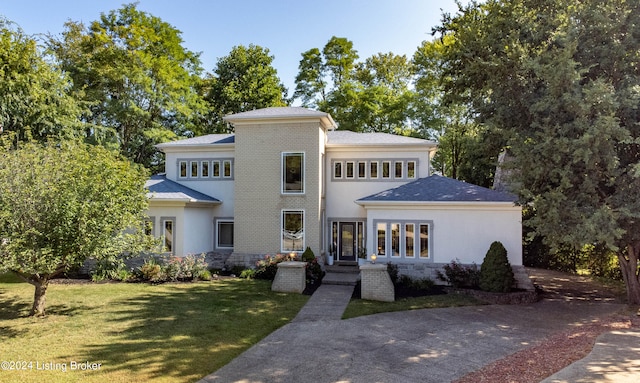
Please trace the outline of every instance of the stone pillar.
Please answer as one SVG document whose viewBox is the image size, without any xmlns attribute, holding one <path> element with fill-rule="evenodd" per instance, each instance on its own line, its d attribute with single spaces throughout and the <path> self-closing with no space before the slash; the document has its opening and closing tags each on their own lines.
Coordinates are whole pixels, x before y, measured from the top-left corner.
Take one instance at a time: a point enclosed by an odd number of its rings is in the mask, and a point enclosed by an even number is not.
<svg viewBox="0 0 640 383">
<path fill-rule="evenodd" d="M 274 280 L 272 284 L 272 291 L 283 292 L 290 292 L 301 293 L 305 290 L 306 280 L 305 269 L 306 263 L 297 261 L 289 261 L 287 262 L 282 262 L 277 265 L 278 269 Z"/>
<path fill-rule="evenodd" d="M 375 264 L 367 263 L 359 267 L 361 275 L 361 295 L 362 299 L 381 301 L 392 302 L 395 300 L 395 292 L 393 284 L 387 270 L 387 264 Z"/>
</svg>

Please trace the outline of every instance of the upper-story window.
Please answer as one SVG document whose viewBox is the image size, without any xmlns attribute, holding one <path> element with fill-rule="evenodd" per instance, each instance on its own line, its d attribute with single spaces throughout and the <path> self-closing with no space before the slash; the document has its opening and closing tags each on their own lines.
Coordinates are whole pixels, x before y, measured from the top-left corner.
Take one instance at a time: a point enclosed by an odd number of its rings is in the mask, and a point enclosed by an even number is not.
<svg viewBox="0 0 640 383">
<path fill-rule="evenodd" d="M 333 176 L 332 180 L 348 181 L 352 181 L 356 180 L 361 181 L 404 181 L 415 180 L 418 176 L 418 159 L 407 158 L 407 159 L 339 159 L 332 161 Z"/>
<path fill-rule="evenodd" d="M 341 179 L 342 177 L 342 162 L 335 162 L 334 165 L 334 178 L 337 179 Z"/>
<path fill-rule="evenodd" d="M 196 180 L 200 181 L 216 179 L 233 180 L 233 167 L 234 163 L 233 158 L 207 159 L 178 159 L 178 179 L 185 180 Z"/>
<path fill-rule="evenodd" d="M 286 152 L 282 154 L 282 193 L 287 194 L 304 194 L 304 186 L 305 182 L 304 175 L 304 153 L 298 152 Z"/>
</svg>

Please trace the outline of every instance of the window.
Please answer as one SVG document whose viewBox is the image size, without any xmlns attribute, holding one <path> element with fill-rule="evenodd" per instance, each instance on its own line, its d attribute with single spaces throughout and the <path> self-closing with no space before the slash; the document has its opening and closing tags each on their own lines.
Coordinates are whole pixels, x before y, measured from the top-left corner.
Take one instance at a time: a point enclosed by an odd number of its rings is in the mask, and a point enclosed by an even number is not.
<svg viewBox="0 0 640 383">
<path fill-rule="evenodd" d="M 394 257 L 400 257 L 400 224 L 398 223 L 393 223 L 390 225 L 391 235 L 391 256 Z"/>
<path fill-rule="evenodd" d="M 366 162 L 358 162 L 358 178 L 364 179 L 365 177 L 366 179 Z"/>
<path fill-rule="evenodd" d="M 386 227 L 387 227 L 386 223 L 378 223 L 377 226 L 377 255 L 380 256 L 386 256 Z"/>
<path fill-rule="evenodd" d="M 198 176 L 198 167 L 199 169 L 198 162 L 196 161 L 192 161 L 190 164 L 190 169 L 191 169 L 190 173 L 190 177 L 193 178 L 197 178 Z"/>
<path fill-rule="evenodd" d="M 415 170 L 416 166 L 416 162 L 414 161 L 408 161 L 407 164 L 407 178 L 412 179 L 416 178 L 416 172 Z"/>
<path fill-rule="evenodd" d="M 294 210 L 283 210 L 282 215 L 282 225 L 281 248 L 282 252 L 303 251 L 305 242 L 304 235 L 304 211 Z"/>
<path fill-rule="evenodd" d="M 227 220 L 218 220 L 217 223 L 217 239 L 216 248 L 225 248 L 230 249 L 234 247 L 234 222 Z"/>
<path fill-rule="evenodd" d="M 354 162 L 346 162 L 346 178 L 350 179 L 354 178 Z"/>
<path fill-rule="evenodd" d="M 304 194 L 304 153 L 283 153 L 282 158 L 282 192 L 289 194 Z"/>
<path fill-rule="evenodd" d="M 173 218 L 162 218 L 162 241 L 165 252 L 174 253 L 175 233 L 175 223 L 174 225 L 175 219 Z"/>
<path fill-rule="evenodd" d="M 155 234 L 155 217 L 148 217 L 144 222 L 144 229 L 145 235 L 150 236 L 156 235 Z"/>
<path fill-rule="evenodd" d="M 335 162 L 334 165 L 334 178 L 338 179 L 342 178 L 342 163 L 340 162 Z"/>
<path fill-rule="evenodd" d="M 209 162 L 207 161 L 202 161 L 201 164 L 201 171 L 202 171 L 201 175 L 204 179 L 205 177 L 208 178 L 209 176 Z"/>
<path fill-rule="evenodd" d="M 232 165 L 230 160 L 227 160 L 223 161 L 223 177 L 226 178 L 231 178 L 232 176 Z"/>
<path fill-rule="evenodd" d="M 383 161 L 382 164 L 382 178 L 390 178 L 390 161 Z"/>
<path fill-rule="evenodd" d="M 182 178 L 186 178 L 187 176 L 187 162 L 185 161 L 180 161 L 179 164 L 179 177 Z"/>
<path fill-rule="evenodd" d="M 429 256 L 429 225 L 427 224 L 420 224 L 420 237 L 419 241 L 420 251 L 420 258 L 428 258 Z"/>
<path fill-rule="evenodd" d="M 371 179 L 377 179 L 378 177 L 378 163 L 377 161 L 373 161 L 371 162 L 370 163 L 370 172 L 369 174 Z"/>
<path fill-rule="evenodd" d="M 387 252 L 392 259 L 407 260 L 416 261 L 416 258 L 422 261 L 431 261 L 429 245 L 429 231 L 433 221 L 414 221 L 410 220 L 406 221 L 379 221 L 375 220 L 373 224 L 377 231 L 377 236 L 378 256 L 384 256 Z"/>
<path fill-rule="evenodd" d="M 414 255 L 415 237 L 415 224 L 411 223 L 407 223 L 405 226 L 405 257 L 409 257 L 413 258 L 415 254 Z"/>
<path fill-rule="evenodd" d="M 213 168 L 212 177 L 218 178 L 219 176 L 220 178 L 221 172 L 220 161 L 213 161 Z"/>
<path fill-rule="evenodd" d="M 395 178 L 403 178 L 403 162 L 399 161 L 397 161 L 394 163 L 395 171 Z"/>
</svg>

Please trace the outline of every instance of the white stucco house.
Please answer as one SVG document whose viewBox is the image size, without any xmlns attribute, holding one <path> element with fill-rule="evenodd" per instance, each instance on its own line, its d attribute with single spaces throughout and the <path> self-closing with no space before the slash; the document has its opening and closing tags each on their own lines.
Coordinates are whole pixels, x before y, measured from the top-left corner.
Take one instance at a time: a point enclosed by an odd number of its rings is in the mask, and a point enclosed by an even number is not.
<svg viewBox="0 0 640 383">
<path fill-rule="evenodd" d="M 166 173 L 154 176 L 147 183 L 150 199 L 149 216 L 155 235 L 162 237 L 166 251 L 178 256 L 197 253 L 223 254 L 227 263 L 251 265 L 265 254 L 303 252 L 308 245 L 317 256 L 334 255 L 336 262 L 355 262 L 359 254 L 376 255 L 378 262 L 396 262 L 406 274 L 417 274 L 457 259 L 463 263 L 481 263 L 491 243 L 500 240 L 506 247 L 512 266 L 522 265 L 521 208 L 515 204 L 515 196 L 432 174 L 430 163 L 436 149 L 435 143 L 427 140 L 381 133 L 359 133 L 337 130 L 337 125 L 327 113 L 295 107 L 261 109 L 228 116 L 224 119 L 234 127 L 234 134 L 215 134 L 161 144 L 157 146 L 166 156 Z"/>
</svg>

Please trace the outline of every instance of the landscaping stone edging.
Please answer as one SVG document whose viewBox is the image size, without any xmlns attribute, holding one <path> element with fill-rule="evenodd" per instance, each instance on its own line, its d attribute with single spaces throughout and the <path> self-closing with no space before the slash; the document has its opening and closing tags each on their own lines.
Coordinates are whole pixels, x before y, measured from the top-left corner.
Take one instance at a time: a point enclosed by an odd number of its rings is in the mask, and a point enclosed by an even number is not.
<svg viewBox="0 0 640 383">
<path fill-rule="evenodd" d="M 450 287 L 444 287 L 446 292 L 452 294 L 463 294 L 471 296 L 490 304 L 507 305 L 528 304 L 536 302 L 540 300 L 540 297 L 537 291 L 521 291 L 506 293 L 498 293 L 469 289 L 458 289 Z"/>
</svg>

